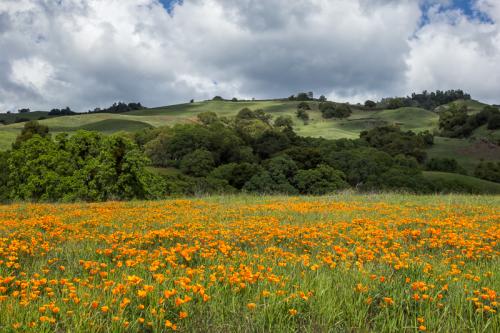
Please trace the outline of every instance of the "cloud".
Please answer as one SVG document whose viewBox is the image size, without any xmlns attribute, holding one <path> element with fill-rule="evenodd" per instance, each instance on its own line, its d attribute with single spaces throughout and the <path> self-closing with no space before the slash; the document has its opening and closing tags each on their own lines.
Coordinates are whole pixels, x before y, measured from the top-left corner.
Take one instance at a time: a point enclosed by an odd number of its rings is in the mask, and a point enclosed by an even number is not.
<svg viewBox="0 0 500 333">
<path fill-rule="evenodd" d="M 499 39 L 497 24 L 472 18 L 452 9 L 429 12 L 428 24 L 421 28 L 421 2 L 410 0 L 185 0 L 168 12 L 158 0 L 3 0 L 0 5 L 0 110 L 28 107 L 35 109 L 70 106 L 80 111 L 99 106 L 105 106 L 117 100 L 138 101 L 150 106 L 165 105 L 195 99 L 209 98 L 215 95 L 260 98 L 279 97 L 306 90 L 345 100 L 405 94 L 413 90 L 463 87 L 481 98 L 494 99 L 494 86 L 498 79 L 491 74 L 498 69 Z M 499 20 L 499 7 L 494 0 L 481 0 L 476 3 L 476 9 L 486 13 L 495 21 Z M 447 59 L 460 62 L 460 66 L 454 66 Z M 489 74 L 490 80 L 482 80 L 481 75 Z"/>
<path fill-rule="evenodd" d="M 496 21 L 491 22 L 476 18 L 467 17 L 459 10 L 440 11 L 436 10 L 430 13 L 428 24 L 420 29 L 410 43 L 411 51 L 407 60 L 409 68 L 407 75 L 407 90 L 428 90 L 461 88 L 472 93 L 474 98 L 497 104 L 500 100 L 500 48 L 500 28 L 497 22 L 500 5 L 496 2 L 484 0 L 477 3 L 477 8 Z"/>
</svg>

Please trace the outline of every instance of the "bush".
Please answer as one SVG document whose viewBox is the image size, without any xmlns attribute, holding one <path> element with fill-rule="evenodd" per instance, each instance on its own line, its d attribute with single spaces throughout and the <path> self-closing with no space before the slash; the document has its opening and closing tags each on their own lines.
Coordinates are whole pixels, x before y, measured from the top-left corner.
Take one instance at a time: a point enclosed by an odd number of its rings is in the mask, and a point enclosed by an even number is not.
<svg viewBox="0 0 500 333">
<path fill-rule="evenodd" d="M 452 158 L 431 158 L 426 164 L 426 169 L 430 171 L 437 171 L 455 173 L 465 173 L 465 170 L 459 166 L 458 162 L 454 159 Z"/>
<path fill-rule="evenodd" d="M 477 166 L 474 173 L 475 176 L 482 179 L 500 183 L 500 162 L 482 162 L 477 165 Z"/>
<path fill-rule="evenodd" d="M 309 170 L 299 170 L 293 180 L 300 193 L 305 194 L 322 195 L 334 192 L 348 187 L 348 184 L 344 181 L 345 177 L 344 173 L 327 165 L 321 165 L 316 168 Z"/>
<path fill-rule="evenodd" d="M 487 128 L 490 130 L 493 130 L 500 129 L 500 114 L 495 114 L 489 117 L 488 124 Z"/>
<path fill-rule="evenodd" d="M 360 134 L 360 138 L 366 141 L 370 146 L 384 151 L 388 153 L 392 156 L 396 156 L 402 154 L 415 157 L 419 162 L 423 162 L 425 160 L 426 156 L 424 149 L 433 143 L 433 136 L 429 132 L 425 132 L 417 134 L 411 131 L 402 131 L 398 126 L 380 126 L 368 131 L 364 131 Z"/>
<path fill-rule="evenodd" d="M 297 110 L 296 115 L 297 117 L 305 122 L 306 122 L 310 119 L 309 114 L 307 111 L 307 110 L 301 108 Z"/>
<path fill-rule="evenodd" d="M 300 110 L 300 109 L 307 110 L 311 110 L 311 109 L 310 105 L 306 102 L 301 102 L 297 105 L 297 109 Z"/>
<path fill-rule="evenodd" d="M 71 201 L 75 200 L 102 201 L 113 199 L 145 199 L 158 196 L 155 177 L 146 170 L 147 160 L 135 144 L 130 140 L 116 135 L 105 137 L 96 133 L 81 131 L 71 137 L 63 136 L 57 136 L 62 141 L 55 141 L 49 136 L 42 137 L 38 135 L 19 143 L 8 156 L 8 187 L 10 188 L 9 199 L 18 200 L 51 201 Z"/>
<path fill-rule="evenodd" d="M 191 176 L 198 177 L 205 177 L 215 168 L 215 164 L 212 153 L 204 149 L 198 149 L 186 155 L 185 155 L 181 161 L 180 166 L 180 170 L 184 173 Z"/>
<path fill-rule="evenodd" d="M 368 108 L 372 108 L 376 107 L 376 103 L 374 101 L 368 100 L 366 101 L 365 101 L 364 105 L 366 105 L 364 106 Z"/>
<path fill-rule="evenodd" d="M 326 102 L 320 104 L 320 111 L 322 114 L 323 118 L 327 119 L 334 118 L 346 118 L 350 116 L 352 112 L 350 108 L 347 104 L 336 104 L 332 102 Z"/>
</svg>

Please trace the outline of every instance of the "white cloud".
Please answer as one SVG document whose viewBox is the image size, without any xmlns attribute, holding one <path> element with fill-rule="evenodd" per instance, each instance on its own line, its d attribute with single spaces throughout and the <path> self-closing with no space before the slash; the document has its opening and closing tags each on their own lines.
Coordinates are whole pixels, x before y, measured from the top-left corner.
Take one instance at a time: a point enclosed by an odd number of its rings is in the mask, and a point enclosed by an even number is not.
<svg viewBox="0 0 500 333">
<path fill-rule="evenodd" d="M 35 109 L 69 106 L 81 111 L 97 106 L 105 106 L 117 100 L 138 101 L 150 106 L 162 105 L 220 95 L 228 97 L 278 97 L 304 90 L 311 90 L 344 100 L 404 94 L 414 90 L 463 87 L 479 97 L 492 100 L 498 83 L 499 45 L 498 26 L 468 19 L 458 12 L 431 13 L 429 25 L 419 30 L 420 15 L 419 1 L 413 0 L 185 0 L 170 16 L 157 0 L 1 0 L 0 9 L 0 110 L 23 107 Z M 499 4 L 493 0 L 478 0 L 477 8 L 489 14 L 492 19 L 499 20 Z"/>
<path fill-rule="evenodd" d="M 411 42 L 411 51 L 408 59 L 409 69 L 407 73 L 407 90 L 428 90 L 461 88 L 472 93 L 473 97 L 487 102 L 498 103 L 500 99 L 500 31 L 498 24 L 469 18 L 459 11 L 453 10 L 444 12 L 433 11 L 430 16 L 430 22 L 417 32 L 416 36 Z M 500 4 L 493 7 L 485 6 L 489 1 L 482 1 L 479 7 L 493 18 L 496 14 L 494 8 L 499 8 Z"/>
</svg>

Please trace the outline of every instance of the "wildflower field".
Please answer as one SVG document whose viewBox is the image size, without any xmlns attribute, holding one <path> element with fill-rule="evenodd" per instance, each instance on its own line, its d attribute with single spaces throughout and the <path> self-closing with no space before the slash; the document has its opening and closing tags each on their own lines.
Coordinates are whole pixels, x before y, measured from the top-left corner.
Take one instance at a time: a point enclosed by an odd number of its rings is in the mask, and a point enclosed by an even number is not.
<svg viewBox="0 0 500 333">
<path fill-rule="evenodd" d="M 310 332 L 500 332 L 500 270 L 500 197 L 373 195 L 341 195 L 329 197 L 261 197 L 241 196 L 169 201 L 90 204 L 18 204 L 0 207 L 0 332 L 30 331 L 35 332 L 166 332 L 174 330 L 188 332 L 287 332 L 291 331 Z"/>
</svg>

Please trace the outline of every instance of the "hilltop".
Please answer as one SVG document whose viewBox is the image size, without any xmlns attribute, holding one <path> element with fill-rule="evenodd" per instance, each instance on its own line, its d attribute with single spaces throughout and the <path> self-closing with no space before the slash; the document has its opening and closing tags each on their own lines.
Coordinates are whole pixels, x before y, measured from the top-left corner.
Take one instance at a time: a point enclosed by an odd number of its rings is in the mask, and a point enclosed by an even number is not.
<svg viewBox="0 0 500 333">
<path fill-rule="evenodd" d="M 320 110 L 321 101 L 315 100 L 307 100 L 309 120 L 305 121 L 297 117 L 297 109 L 302 101 L 283 99 L 277 100 L 235 101 L 223 100 L 213 100 L 151 108 L 142 108 L 125 112 L 107 113 L 106 110 L 93 113 L 83 113 L 64 116 L 55 116 L 48 112 L 40 111 L 17 114 L 0 114 L 0 121 L 6 125 L 0 125 L 0 150 L 6 150 L 10 148 L 16 137 L 21 132 L 26 120 L 38 120 L 40 124 L 47 126 L 54 135 L 65 132 L 74 133 L 79 130 L 87 130 L 110 134 L 118 132 L 136 132 L 144 129 L 181 124 L 198 123 L 198 115 L 207 112 L 215 112 L 219 117 L 234 118 L 241 109 L 262 110 L 270 115 L 275 119 L 281 116 L 288 116 L 292 119 L 294 131 L 300 136 L 330 139 L 358 139 L 361 132 L 382 126 L 395 125 L 403 130 L 418 133 L 427 131 L 434 134 L 434 144 L 426 149 L 428 159 L 440 159 L 447 158 L 455 160 L 462 172 L 454 171 L 448 174 L 439 173 L 424 173 L 425 178 L 432 180 L 437 178 L 451 180 L 462 185 L 479 189 L 488 188 L 495 192 L 500 192 L 500 186 L 496 183 L 486 184 L 485 181 L 459 174 L 473 175 L 480 162 L 500 162 L 500 130 L 489 130 L 486 125 L 479 126 L 466 138 L 439 137 L 439 123 L 440 113 L 447 111 L 452 103 L 443 104 L 431 109 L 412 106 L 404 106 L 404 100 L 391 99 L 383 105 L 384 100 L 372 108 L 361 105 L 349 105 L 351 112 L 348 117 L 324 119 Z M 468 115 L 476 115 L 488 105 L 471 99 L 453 101 L 453 105 L 466 106 Z M 395 108 L 394 103 L 403 105 Z M 164 174 L 166 170 L 156 170 Z M 433 171 L 448 171 L 439 169 Z"/>
</svg>

